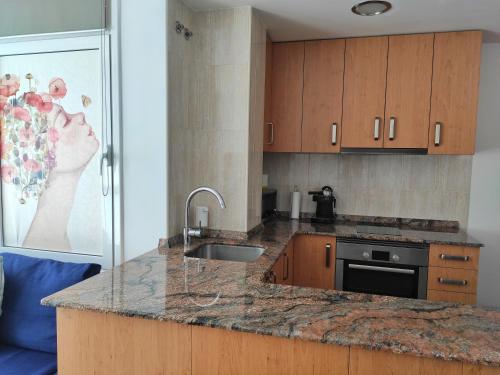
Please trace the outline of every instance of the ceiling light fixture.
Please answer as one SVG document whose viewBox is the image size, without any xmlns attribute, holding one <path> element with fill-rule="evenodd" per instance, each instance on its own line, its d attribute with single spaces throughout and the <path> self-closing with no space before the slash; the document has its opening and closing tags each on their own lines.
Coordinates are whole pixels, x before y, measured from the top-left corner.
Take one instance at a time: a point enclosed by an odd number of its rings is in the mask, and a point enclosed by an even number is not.
<svg viewBox="0 0 500 375">
<path fill-rule="evenodd" d="M 351 10 L 355 14 L 363 16 L 370 16 L 379 15 L 384 13 L 388 11 L 392 8 L 392 4 L 386 1 L 364 1 L 353 6 Z"/>
</svg>

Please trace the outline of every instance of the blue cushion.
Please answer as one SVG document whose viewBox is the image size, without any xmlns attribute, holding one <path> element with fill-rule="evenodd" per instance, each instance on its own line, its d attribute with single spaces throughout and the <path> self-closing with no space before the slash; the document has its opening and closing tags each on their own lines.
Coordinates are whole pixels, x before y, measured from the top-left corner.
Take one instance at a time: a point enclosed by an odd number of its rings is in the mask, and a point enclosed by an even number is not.
<svg viewBox="0 0 500 375">
<path fill-rule="evenodd" d="M 0 345 L 0 374 L 5 375 L 54 375 L 57 371 L 57 358 L 56 354 L 48 353 L 17 348 L 16 347 Z"/>
<path fill-rule="evenodd" d="M 4 282 L 3 262 L 3 257 L 0 256 L 0 317 L 2 314 L 2 302 L 3 298 Z"/>
<path fill-rule="evenodd" d="M 86 264 L 66 263 L 45 259 L 40 259 L 7 253 L 2 253 L 4 263 L 5 283 L 3 307 L 3 314 L 0 318 L 0 343 L 22 348 L 52 353 L 56 353 L 57 349 L 56 336 L 56 316 L 54 308 L 44 306 L 40 304 L 41 299 L 77 283 L 100 272 L 100 266 L 95 264 Z"/>
</svg>

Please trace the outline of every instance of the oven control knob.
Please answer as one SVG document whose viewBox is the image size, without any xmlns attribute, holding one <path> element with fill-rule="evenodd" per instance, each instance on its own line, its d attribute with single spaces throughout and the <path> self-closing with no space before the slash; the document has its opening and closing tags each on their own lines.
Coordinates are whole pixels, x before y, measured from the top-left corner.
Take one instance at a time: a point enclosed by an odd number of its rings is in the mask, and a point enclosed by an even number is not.
<svg viewBox="0 0 500 375">
<path fill-rule="evenodd" d="M 364 259 L 368 259 L 370 258 L 370 254 L 369 253 L 365 251 L 362 255 Z"/>
<path fill-rule="evenodd" d="M 394 262 L 398 262 L 400 261 L 400 257 L 396 254 L 395 253 L 392 257 L 392 259 Z"/>
</svg>

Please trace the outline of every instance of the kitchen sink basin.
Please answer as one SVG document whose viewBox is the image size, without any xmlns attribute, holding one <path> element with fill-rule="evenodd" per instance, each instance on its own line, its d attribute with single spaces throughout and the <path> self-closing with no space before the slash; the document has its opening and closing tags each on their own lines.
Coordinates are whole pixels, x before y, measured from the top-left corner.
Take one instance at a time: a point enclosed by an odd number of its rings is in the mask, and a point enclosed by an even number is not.
<svg viewBox="0 0 500 375">
<path fill-rule="evenodd" d="M 211 259 L 218 260 L 240 262 L 252 262 L 256 260 L 264 253 L 264 249 L 260 247 L 237 245 L 211 244 L 204 244 L 196 248 L 185 253 L 185 256 L 195 258 Z"/>
</svg>

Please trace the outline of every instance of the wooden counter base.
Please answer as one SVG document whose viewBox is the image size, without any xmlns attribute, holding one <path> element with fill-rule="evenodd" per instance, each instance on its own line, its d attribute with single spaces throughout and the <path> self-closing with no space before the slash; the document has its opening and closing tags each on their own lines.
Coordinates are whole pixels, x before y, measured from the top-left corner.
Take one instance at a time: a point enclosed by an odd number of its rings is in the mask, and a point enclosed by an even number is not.
<svg viewBox="0 0 500 375">
<path fill-rule="evenodd" d="M 273 374 L 386 375 L 500 375 L 500 369 L 465 364 L 376 351 L 369 351 L 358 348 L 329 345 L 293 339 L 280 338 L 218 329 L 136 318 L 130 318 L 108 313 L 101 313 L 57 308 L 58 355 L 58 375 L 117 374 L 123 375 L 172 374 L 218 375 L 229 374 Z"/>
</svg>

